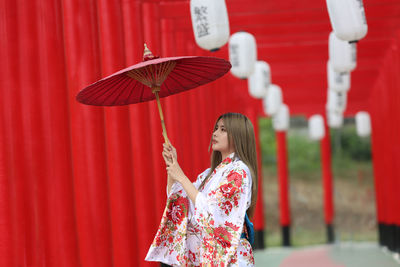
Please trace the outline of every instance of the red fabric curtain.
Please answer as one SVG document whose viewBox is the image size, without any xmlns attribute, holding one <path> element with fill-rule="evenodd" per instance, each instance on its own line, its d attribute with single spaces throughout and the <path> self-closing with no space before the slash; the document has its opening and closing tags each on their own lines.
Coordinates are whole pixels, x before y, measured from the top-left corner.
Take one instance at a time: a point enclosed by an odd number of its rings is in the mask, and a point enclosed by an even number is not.
<svg viewBox="0 0 400 267">
<path fill-rule="evenodd" d="M 155 263 L 145 263 L 144 258 L 158 226 L 166 200 L 166 175 L 161 153 L 163 142 L 160 123 L 155 103 L 145 103 L 124 107 L 103 108 L 83 105 L 76 102 L 75 97 L 79 90 L 101 78 L 141 60 L 144 40 L 154 53 L 162 56 L 185 55 L 211 55 L 195 46 L 194 40 L 187 41 L 187 33 L 174 30 L 177 22 L 160 16 L 158 3 L 153 2 L 104 0 L 76 1 L 35 0 L 27 2 L 0 0 L 0 35 L 2 39 L 0 77 L 0 266 L 96 267 L 159 266 Z M 198 89 L 162 100 L 169 137 L 179 152 L 179 162 L 186 173 L 192 180 L 209 165 L 209 153 L 207 149 L 215 121 L 220 114 L 229 111 L 245 113 L 257 124 L 257 118 L 262 112 L 260 101 L 251 99 L 247 92 L 247 81 L 239 81 L 228 74 L 218 81 Z M 263 228 L 262 201 L 259 197 L 260 204 L 257 227 Z M 211 56 L 228 58 L 227 46 Z"/>
</svg>

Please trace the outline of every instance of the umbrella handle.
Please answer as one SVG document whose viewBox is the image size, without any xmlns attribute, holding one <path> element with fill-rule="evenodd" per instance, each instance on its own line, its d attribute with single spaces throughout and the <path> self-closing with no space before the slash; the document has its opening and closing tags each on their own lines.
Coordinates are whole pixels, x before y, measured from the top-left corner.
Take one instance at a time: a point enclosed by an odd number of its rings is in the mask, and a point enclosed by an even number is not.
<svg viewBox="0 0 400 267">
<path fill-rule="evenodd" d="M 167 133 L 165 125 L 164 118 L 160 101 L 158 93 L 159 90 L 156 89 L 152 91 L 155 95 L 160 117 L 163 133 L 164 140 L 167 145 L 170 145 L 169 140 L 167 136 Z M 168 193 L 171 189 L 172 188 L 168 185 Z M 168 176 L 168 184 L 169 184 L 170 179 L 171 179 L 169 175 Z"/>
<path fill-rule="evenodd" d="M 164 140 L 167 145 L 170 144 L 169 141 L 168 136 L 167 138 L 167 133 L 165 125 L 164 118 L 163 114 L 159 97 L 158 91 L 154 90 L 153 91 L 154 95 L 155 93 L 156 99 L 156 100 L 159 112 L 161 122 Z"/>
</svg>

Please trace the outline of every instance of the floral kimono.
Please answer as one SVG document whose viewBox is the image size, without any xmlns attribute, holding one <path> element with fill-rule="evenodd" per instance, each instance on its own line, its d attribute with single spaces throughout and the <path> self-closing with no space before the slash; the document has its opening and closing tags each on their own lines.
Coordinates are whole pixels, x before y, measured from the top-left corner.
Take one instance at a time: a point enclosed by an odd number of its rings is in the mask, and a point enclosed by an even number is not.
<svg viewBox="0 0 400 267">
<path fill-rule="evenodd" d="M 245 214 L 251 203 L 251 191 L 252 181 L 249 169 L 233 152 L 218 165 L 204 186 L 198 189 L 210 170 L 208 169 L 199 175 L 194 185 L 199 191 L 194 205 L 180 184 L 176 181 L 171 188 L 160 226 L 146 257 L 146 261 L 157 261 L 176 266 L 254 266 L 254 260 L 251 246 L 247 239 L 240 237 L 243 231 Z"/>
</svg>

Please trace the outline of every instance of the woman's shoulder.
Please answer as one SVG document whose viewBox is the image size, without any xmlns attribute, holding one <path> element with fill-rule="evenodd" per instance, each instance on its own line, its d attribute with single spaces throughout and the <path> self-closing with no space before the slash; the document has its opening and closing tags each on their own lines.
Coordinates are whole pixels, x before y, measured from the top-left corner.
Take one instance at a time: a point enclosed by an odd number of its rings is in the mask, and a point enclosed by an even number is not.
<svg viewBox="0 0 400 267">
<path fill-rule="evenodd" d="M 248 167 L 246 163 L 242 161 L 239 157 L 236 157 L 234 161 L 232 163 L 232 169 L 238 171 L 242 172 L 249 176 L 251 176 L 250 168 Z"/>
</svg>

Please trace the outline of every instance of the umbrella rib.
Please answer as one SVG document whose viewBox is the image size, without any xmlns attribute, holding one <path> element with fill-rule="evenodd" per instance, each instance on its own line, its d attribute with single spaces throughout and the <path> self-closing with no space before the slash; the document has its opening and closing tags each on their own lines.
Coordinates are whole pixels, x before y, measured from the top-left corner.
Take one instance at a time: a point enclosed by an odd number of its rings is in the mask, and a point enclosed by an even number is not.
<svg viewBox="0 0 400 267">
<path fill-rule="evenodd" d="M 176 66 L 176 62 L 174 61 L 168 61 L 164 63 L 162 63 L 160 64 L 160 68 L 157 70 L 160 70 L 156 79 L 157 83 L 157 84 L 161 85 L 169 75 L 175 67 Z"/>
<path fill-rule="evenodd" d="M 186 67 L 178 68 L 176 69 L 178 70 L 182 70 L 187 72 L 190 71 L 195 71 L 197 76 L 198 71 L 199 72 L 201 72 L 207 74 L 205 75 L 209 75 L 211 74 L 213 76 L 218 74 L 218 75 L 222 73 L 222 74 L 226 73 L 226 70 L 220 69 L 202 68 L 202 69 L 190 67 L 191 66 L 184 66 Z"/>
<path fill-rule="evenodd" d="M 205 67 L 203 68 L 201 68 L 202 70 L 209 70 L 211 69 L 216 70 L 214 69 L 219 70 L 223 71 L 222 70 L 219 66 L 218 68 L 214 66 L 205 65 L 201 65 L 202 66 L 200 67 Z M 192 64 L 186 64 L 188 65 L 184 65 L 184 68 L 187 69 L 187 68 L 192 69 L 196 69 L 196 70 L 200 69 L 200 68 L 198 68 L 200 65 Z M 179 64 L 178 63 L 176 68 L 182 68 L 180 67 L 181 65 Z M 183 64 L 182 63 L 182 67 L 183 69 Z"/>
<path fill-rule="evenodd" d="M 183 70 L 188 73 L 199 76 L 205 80 L 206 81 L 210 81 L 215 79 L 211 79 L 207 77 L 208 73 L 209 75 L 210 73 L 215 75 L 215 77 L 220 77 L 225 73 L 226 73 L 225 71 L 217 72 L 219 73 L 211 72 L 207 72 L 203 70 L 203 71 L 206 76 L 203 76 L 198 73 L 194 73 L 187 70 L 186 66 L 185 65 L 185 69 L 181 68 L 178 68 L 178 70 Z M 191 70 L 196 70 L 195 68 L 191 68 Z M 200 84 L 204 84 L 204 80 L 203 82 Z M 178 73 L 176 72 L 175 72 L 176 74 Z"/>
<path fill-rule="evenodd" d="M 176 64 L 179 65 L 183 65 L 187 66 L 190 65 L 199 66 L 203 66 L 209 68 L 216 68 L 220 69 L 221 68 L 217 66 L 228 66 L 230 65 L 223 61 L 222 61 L 206 62 L 205 62 L 201 60 L 183 60 L 178 62 L 184 62 L 181 64 Z"/>
<path fill-rule="evenodd" d="M 97 99 L 96 95 L 102 91 L 101 89 L 115 82 L 116 78 L 118 78 L 118 76 L 114 76 L 116 77 L 111 78 L 103 83 L 99 83 L 99 82 L 89 86 L 83 96 L 83 97 L 87 99 L 88 98 L 92 101 L 91 97 L 96 97 L 96 99 Z"/>
<path fill-rule="evenodd" d="M 128 76 L 148 86 L 150 86 L 150 84 L 148 82 L 147 77 L 144 72 L 144 71 L 142 70 L 146 68 L 142 68 L 135 70 L 135 69 L 130 71 L 127 73 L 125 74 Z"/>
<path fill-rule="evenodd" d="M 84 96 L 93 96 L 89 94 L 91 93 L 95 93 L 94 94 L 98 92 L 99 91 L 98 87 L 103 88 L 103 87 L 108 85 L 114 83 L 117 77 L 117 76 L 110 78 L 103 82 L 101 82 L 102 80 L 99 81 L 91 85 L 87 86 L 85 92 L 84 91 Z"/>
<path fill-rule="evenodd" d="M 157 85 L 161 85 L 164 81 L 168 75 L 173 69 L 176 65 L 176 61 L 167 61 L 161 63 L 144 67 L 137 70 L 132 70 L 126 73 L 129 77 L 133 78 L 141 82 L 151 88 L 152 86 Z"/>
<path fill-rule="evenodd" d="M 108 97 L 112 98 L 110 97 L 114 95 L 114 93 L 115 93 L 119 91 L 123 92 L 123 90 L 121 90 L 121 87 L 124 86 L 126 81 L 128 82 L 128 85 L 131 81 L 130 79 L 126 79 L 125 76 L 123 80 L 122 78 L 116 85 L 119 85 L 114 87 L 114 91 L 112 91 Z"/>
<path fill-rule="evenodd" d="M 168 93 L 168 95 L 172 95 L 173 93 L 169 88 L 167 84 L 168 83 L 163 83 L 163 88 L 165 88 L 165 89 Z M 169 77 L 171 77 L 170 75 Z"/>
<path fill-rule="evenodd" d="M 137 86 L 141 84 L 140 82 L 136 82 L 133 88 L 131 88 L 130 92 L 127 99 L 130 99 L 132 94 Z M 134 80 L 133 78 L 132 80 Z"/>
<path fill-rule="evenodd" d="M 144 93 L 145 87 L 146 86 L 142 86 L 142 89 L 139 100 L 140 100 L 140 102 L 144 101 L 142 99 Z"/>
<path fill-rule="evenodd" d="M 150 88 L 153 85 L 154 81 L 154 79 L 152 79 L 153 75 L 152 74 L 154 73 L 153 69 L 153 65 L 149 65 L 149 67 L 147 67 L 144 69 L 146 74 L 146 78 L 148 82 L 149 80 Z"/>
<path fill-rule="evenodd" d="M 193 81 L 193 80 L 186 77 L 182 75 L 178 72 L 175 72 L 174 74 L 184 78 L 191 81 L 195 83 L 196 84 L 201 85 L 204 83 L 200 83 Z M 186 71 L 187 73 L 199 76 L 200 77 L 203 79 L 207 80 L 205 81 L 210 81 L 210 79 L 198 74 L 199 73 L 194 73 L 187 71 Z"/>
<path fill-rule="evenodd" d="M 160 64 L 156 65 L 155 78 L 155 82 L 156 80 L 157 84 L 161 84 L 162 83 L 161 79 L 162 81 L 162 74 L 164 70 L 164 68 L 168 63 L 169 61 L 165 62 L 164 62 Z"/>
<path fill-rule="evenodd" d="M 113 105 L 117 105 L 116 104 L 119 98 L 126 89 L 127 88 L 129 87 L 134 80 L 132 79 L 131 78 L 125 86 L 124 89 L 121 89 L 118 95 L 115 100 L 114 99 Z"/>
<path fill-rule="evenodd" d="M 163 71 L 164 73 L 164 68 L 168 63 L 167 61 L 166 64 L 161 63 L 157 68 L 156 73 L 156 80 L 160 85 L 162 82 L 162 76 L 161 78 Z"/>
<path fill-rule="evenodd" d="M 108 95 L 113 95 L 116 90 L 119 90 L 118 84 L 119 85 L 124 82 L 126 81 L 125 77 L 122 79 L 118 80 L 118 81 L 115 85 L 114 87 L 113 85 L 114 91 L 109 90 L 105 90 L 100 94 L 93 99 L 93 100 L 97 100 L 99 97 L 103 96 L 107 93 L 111 93 Z M 120 78 L 122 78 L 121 76 Z"/>
<path fill-rule="evenodd" d="M 204 67 L 199 68 L 198 66 L 192 65 L 177 65 L 176 69 L 181 70 L 188 70 L 186 69 L 192 70 L 196 70 L 211 72 L 215 72 L 211 70 L 213 70 L 213 68 L 204 66 Z M 218 70 L 220 70 L 220 68 L 215 69 Z"/>
<path fill-rule="evenodd" d="M 165 74 L 164 76 L 164 81 L 167 76 L 165 76 L 165 75 L 169 75 L 172 70 L 176 65 L 176 63 L 171 61 L 170 60 L 167 64 L 163 64 L 160 72 L 161 72 L 160 75 L 161 77 L 161 73 Z"/>
<path fill-rule="evenodd" d="M 180 87 L 184 88 L 186 87 L 181 84 L 183 83 L 181 83 L 173 77 L 173 75 L 170 75 L 169 78 L 173 80 L 178 84 L 180 85 Z M 174 73 L 174 75 L 178 75 L 177 73 Z M 180 76 L 182 77 L 183 76 L 179 75 Z"/>
</svg>

